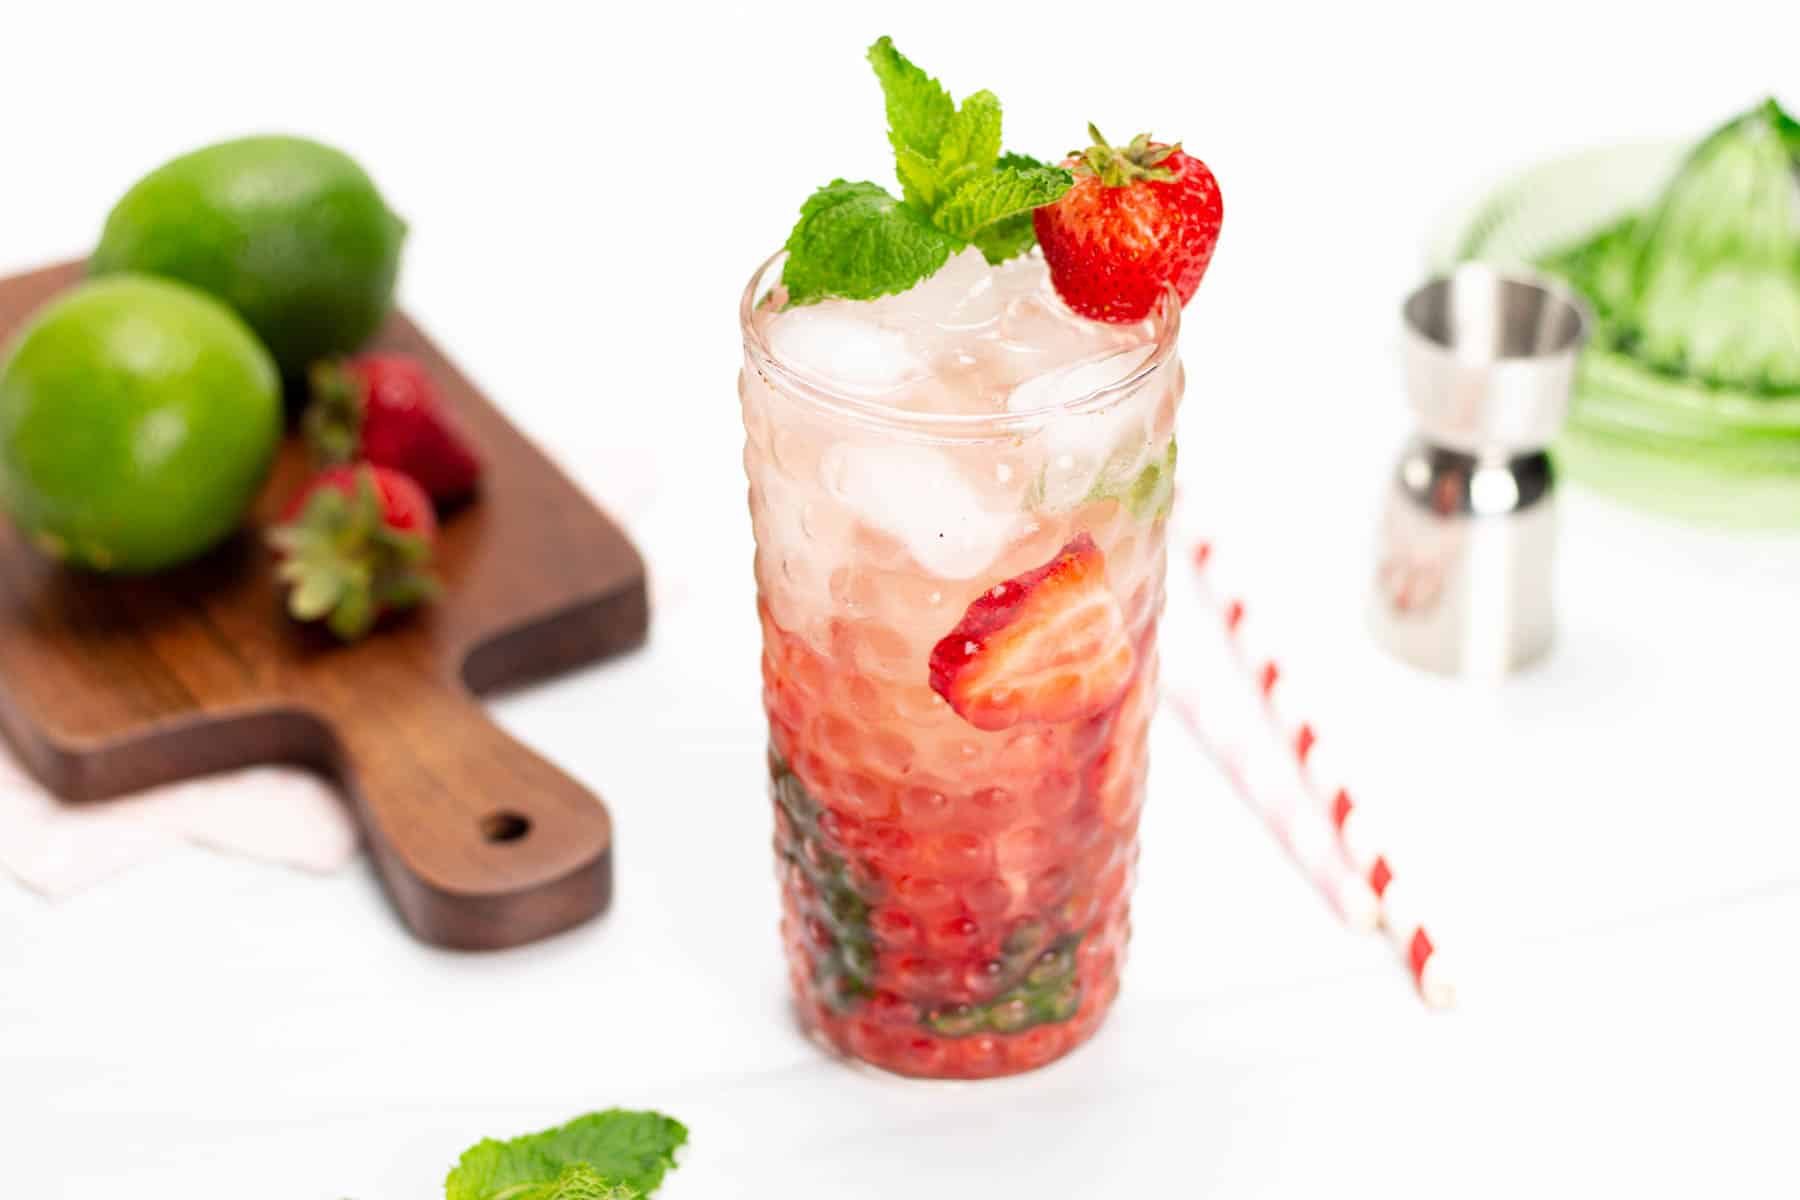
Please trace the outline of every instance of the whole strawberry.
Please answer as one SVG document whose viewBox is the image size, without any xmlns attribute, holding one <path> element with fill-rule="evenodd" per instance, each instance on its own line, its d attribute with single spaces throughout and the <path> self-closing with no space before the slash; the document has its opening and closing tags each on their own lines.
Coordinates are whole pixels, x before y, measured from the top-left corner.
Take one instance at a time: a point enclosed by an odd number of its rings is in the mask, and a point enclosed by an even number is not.
<svg viewBox="0 0 1800 1200">
<path fill-rule="evenodd" d="M 353 641 L 368 633 L 383 614 L 411 608 L 436 596 L 439 586 L 428 570 L 438 531 L 431 500 L 411 478 L 397 471 L 365 463 L 328 468 L 313 478 L 289 504 L 279 525 L 268 535 L 279 560 L 277 576 L 287 587 L 287 609 L 300 622 L 321 621 L 342 640 Z"/>
<path fill-rule="evenodd" d="M 1074 184 L 1058 201 L 1034 210 L 1033 224 L 1055 287 L 1070 309 L 1094 319 L 1127 325 L 1147 318 L 1166 286 L 1173 285 L 1183 306 L 1192 298 L 1210 262 L 1222 224 L 1222 199 L 1216 180 L 1204 163 L 1184 153 L 1180 146 L 1153 142 L 1143 133 L 1124 148 L 1111 147 L 1093 125 L 1088 126 L 1094 145 L 1073 154 L 1062 164 L 1076 176 Z"/>
<path fill-rule="evenodd" d="M 362 461 L 399 470 L 415 479 L 436 502 L 443 503 L 462 499 L 475 489 L 482 467 L 467 438 L 442 403 L 434 380 L 419 361 L 405 354 L 385 353 L 317 364 L 312 373 L 313 400 L 304 418 L 305 434 L 319 460 L 329 463 Z"/>
</svg>

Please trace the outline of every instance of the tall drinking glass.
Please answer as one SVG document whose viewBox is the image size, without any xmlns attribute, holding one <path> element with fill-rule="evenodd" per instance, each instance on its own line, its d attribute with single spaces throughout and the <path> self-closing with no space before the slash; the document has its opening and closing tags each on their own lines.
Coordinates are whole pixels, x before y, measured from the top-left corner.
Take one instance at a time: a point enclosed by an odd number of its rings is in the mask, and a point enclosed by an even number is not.
<svg viewBox="0 0 1800 1200">
<path fill-rule="evenodd" d="M 974 1078 L 1009 1074 L 1047 1064 L 1091 1036 L 1114 999 L 1125 953 L 1157 669 L 1156 628 L 1164 597 L 1165 530 L 1183 378 L 1176 350 L 1180 308 L 1172 292 L 1149 321 L 1124 327 L 1087 321 L 1060 305 L 1035 254 L 996 268 L 969 252 L 902 297 L 784 308 L 779 254 L 753 277 L 740 304 L 745 363 L 740 379 L 760 616 L 782 937 L 801 1020 L 835 1050 L 904 1075 Z"/>
</svg>

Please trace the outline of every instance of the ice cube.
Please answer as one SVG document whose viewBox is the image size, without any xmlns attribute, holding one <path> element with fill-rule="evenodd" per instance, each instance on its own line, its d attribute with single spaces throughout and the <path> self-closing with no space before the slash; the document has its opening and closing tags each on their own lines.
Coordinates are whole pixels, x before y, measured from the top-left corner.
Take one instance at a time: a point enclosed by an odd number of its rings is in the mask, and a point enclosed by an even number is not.
<svg viewBox="0 0 1800 1200">
<path fill-rule="evenodd" d="M 866 394 L 888 392 L 925 376 L 928 367 L 924 360 L 912 350 L 904 333 L 883 327 L 850 307 L 852 302 L 828 302 L 784 312 L 772 325 L 768 337 L 771 350 L 778 359 L 831 388 Z"/>
<path fill-rule="evenodd" d="M 1101 389 L 1129 378 L 1148 360 L 1154 348 L 1146 345 L 1122 351 L 1104 353 L 1033 377 L 1012 390 L 1006 405 L 1010 412 L 1025 412 L 1057 407 L 1075 402 Z"/>
<path fill-rule="evenodd" d="M 934 295 L 930 311 L 937 327 L 945 331 L 977 329 L 997 320 L 1002 310 L 1004 297 L 997 283 L 996 271 L 977 250 L 970 248 L 951 259 L 942 270 L 924 284 Z"/>
<path fill-rule="evenodd" d="M 995 269 L 989 266 L 977 251 L 971 249 L 952 257 L 937 273 L 903 293 L 873 301 L 867 307 L 872 317 L 884 327 L 904 334 L 912 351 L 929 362 L 934 373 L 954 369 L 968 359 L 970 347 L 989 329 L 996 326 L 1006 302 L 998 283 Z"/>
<path fill-rule="evenodd" d="M 899 540 L 922 568 L 945 579 L 970 579 L 985 570 L 1010 543 L 1023 519 L 1015 510 L 996 511 L 987 507 L 982 495 L 946 454 L 921 446 L 869 446 L 840 443 L 827 450 L 823 465 L 823 477 L 830 492 L 871 526 Z"/>
<path fill-rule="evenodd" d="M 1045 509 L 1062 510 L 1077 504 L 1101 482 L 1103 474 L 1123 470 L 1121 459 L 1147 447 L 1146 408 L 1138 394 L 1127 394 L 1095 412 L 1050 415 L 1042 431 L 1032 440 L 1045 457 L 1036 499 Z M 1134 375 L 1150 357 L 1155 347 L 1149 345 L 1102 354 L 1032 377 L 1013 389 L 1007 399 L 1007 410 L 1017 413 L 1048 410 L 1071 404 Z"/>
</svg>

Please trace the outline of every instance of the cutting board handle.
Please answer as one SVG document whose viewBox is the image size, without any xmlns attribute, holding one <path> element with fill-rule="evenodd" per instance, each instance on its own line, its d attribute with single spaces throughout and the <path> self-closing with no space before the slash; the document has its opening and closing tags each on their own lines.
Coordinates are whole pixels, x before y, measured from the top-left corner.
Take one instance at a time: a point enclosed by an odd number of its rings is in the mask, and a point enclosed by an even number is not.
<svg viewBox="0 0 1800 1200">
<path fill-rule="evenodd" d="M 387 689 L 365 679 L 349 712 L 332 713 L 341 783 L 361 813 L 363 828 L 389 893 L 417 934 L 431 942 L 461 949 L 488 949 L 517 944 L 571 927 L 607 907 L 611 889 L 611 821 L 596 795 L 504 732 L 462 687 Z"/>
</svg>

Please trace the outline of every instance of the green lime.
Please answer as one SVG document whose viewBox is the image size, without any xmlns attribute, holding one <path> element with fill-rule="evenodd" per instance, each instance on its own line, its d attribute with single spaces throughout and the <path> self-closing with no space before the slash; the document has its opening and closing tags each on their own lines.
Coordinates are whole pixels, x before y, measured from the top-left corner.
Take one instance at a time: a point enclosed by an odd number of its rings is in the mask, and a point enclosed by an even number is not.
<svg viewBox="0 0 1800 1200">
<path fill-rule="evenodd" d="M 356 350 L 377 328 L 391 307 L 405 229 L 362 168 L 346 154 L 315 142 L 291 137 L 254 137 L 214 145 L 174 159 L 143 178 L 113 208 L 89 267 L 94 273 L 135 272 L 177 279 L 216 295 L 237 310 L 270 348 L 283 372 L 295 378 L 316 360 Z"/>
<path fill-rule="evenodd" d="M 279 377 L 269 354 L 241 319 L 215 299 L 183 285 L 147 277 L 119 276 L 83 283 L 40 308 L 0 357 L 0 503 L 39 549 L 62 560 L 99 570 L 143 573 L 180 563 L 211 548 L 238 526 L 269 470 L 283 429 Z"/>
</svg>

